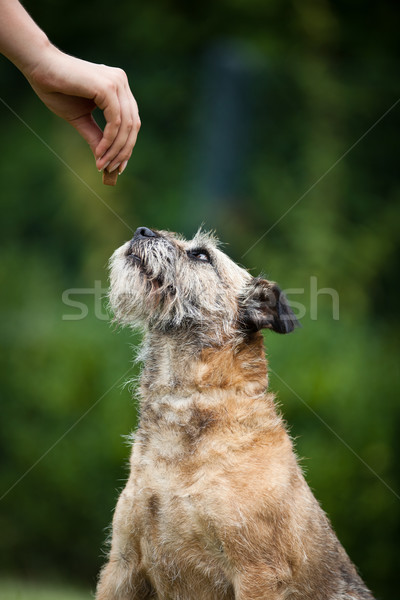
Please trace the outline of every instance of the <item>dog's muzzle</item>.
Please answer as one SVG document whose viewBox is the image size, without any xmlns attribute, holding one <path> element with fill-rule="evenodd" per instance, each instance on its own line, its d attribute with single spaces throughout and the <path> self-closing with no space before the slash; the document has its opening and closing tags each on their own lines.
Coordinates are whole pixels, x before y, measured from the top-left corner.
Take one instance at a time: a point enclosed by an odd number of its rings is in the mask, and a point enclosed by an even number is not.
<svg viewBox="0 0 400 600">
<path fill-rule="evenodd" d="M 133 262 L 139 265 L 143 264 L 142 263 L 142 258 L 140 255 L 140 244 L 146 240 L 152 239 L 159 237 L 157 233 L 146 227 L 138 227 L 135 232 L 126 252 L 126 256 Z"/>
</svg>

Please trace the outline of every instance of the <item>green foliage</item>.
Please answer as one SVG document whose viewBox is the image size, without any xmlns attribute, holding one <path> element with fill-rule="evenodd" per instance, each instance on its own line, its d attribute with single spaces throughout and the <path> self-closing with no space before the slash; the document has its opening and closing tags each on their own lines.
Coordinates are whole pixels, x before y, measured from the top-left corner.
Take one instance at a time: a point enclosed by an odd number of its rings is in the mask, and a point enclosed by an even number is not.
<svg viewBox="0 0 400 600">
<path fill-rule="evenodd" d="M 92 596 L 88 593 L 84 593 L 74 589 L 59 585 L 39 584 L 26 583 L 21 581 L 13 581 L 9 580 L 3 581 L 0 580 L 0 595 L 3 600 L 88 600 Z"/>
<path fill-rule="evenodd" d="M 192 234 L 201 223 L 216 229 L 229 254 L 257 274 L 262 270 L 284 288 L 304 288 L 304 295 L 288 294 L 307 308 L 301 329 L 291 336 L 266 335 L 273 390 L 277 392 L 309 481 L 352 558 L 379 599 L 396 597 L 400 478 L 395 459 L 399 451 L 398 296 L 400 193 L 398 158 L 399 104 L 376 124 L 397 99 L 396 6 L 383 3 L 354 4 L 312 1 L 291 3 L 259 0 L 189 3 L 167 0 L 150 3 L 122 1 L 113 12 L 104 4 L 61 2 L 25 2 L 52 40 L 71 54 L 125 68 L 138 101 L 143 125 L 133 157 L 115 189 L 104 188 L 88 148 L 71 128 L 48 113 L 23 79 L 4 58 L 0 64 L 3 84 L 2 98 L 59 157 L 1 103 L 3 154 L 0 164 L 2 215 L 1 223 L 2 341 L 0 352 L 1 396 L 0 445 L 2 464 L 0 478 L 0 549 L 4 571 L 42 578 L 55 574 L 93 587 L 112 510 L 127 473 L 128 448 L 123 439 L 136 425 L 136 406 L 123 382 L 136 376 L 130 344 L 139 341 L 128 332 L 115 330 L 95 310 L 92 294 L 73 296 L 88 303 L 89 313 L 83 320 L 65 320 L 62 315 L 78 313 L 62 301 L 62 293 L 69 288 L 92 288 L 97 280 L 105 288 L 107 258 L 140 224 Z M 336 289 L 340 299 L 339 320 L 333 319 L 331 297 L 319 295 L 317 319 L 311 316 L 310 277 L 317 277 L 318 288 Z M 239 111 L 237 120 L 231 102 L 237 91 Z M 229 157 L 231 161 L 232 180 L 223 173 Z M 234 87 L 223 96 L 224 76 Z"/>
</svg>

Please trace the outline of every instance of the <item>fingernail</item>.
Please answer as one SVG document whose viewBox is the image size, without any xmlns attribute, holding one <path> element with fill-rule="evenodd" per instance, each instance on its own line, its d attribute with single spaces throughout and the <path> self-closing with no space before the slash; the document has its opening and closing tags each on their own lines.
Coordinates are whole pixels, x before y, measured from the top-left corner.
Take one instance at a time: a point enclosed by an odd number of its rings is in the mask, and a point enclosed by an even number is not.
<svg viewBox="0 0 400 600">
<path fill-rule="evenodd" d="M 127 159 L 126 161 L 123 162 L 119 170 L 119 174 L 121 175 L 124 171 L 128 163 Z"/>
<path fill-rule="evenodd" d="M 121 163 L 118 163 L 115 165 L 110 169 L 109 170 L 110 173 L 114 171 L 119 167 Z"/>
<path fill-rule="evenodd" d="M 105 170 L 107 168 L 111 161 L 108 161 L 102 168 L 102 170 Z"/>
</svg>

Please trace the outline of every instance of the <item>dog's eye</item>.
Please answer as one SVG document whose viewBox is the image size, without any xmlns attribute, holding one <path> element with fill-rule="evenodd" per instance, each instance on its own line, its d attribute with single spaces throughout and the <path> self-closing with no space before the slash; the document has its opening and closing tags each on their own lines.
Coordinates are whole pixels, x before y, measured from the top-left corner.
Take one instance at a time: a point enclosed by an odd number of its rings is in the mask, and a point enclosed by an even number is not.
<svg viewBox="0 0 400 600">
<path fill-rule="evenodd" d="M 207 250 L 203 249 L 195 249 L 197 250 L 188 251 L 188 256 L 197 260 L 205 262 L 210 262 L 210 256 Z"/>
</svg>

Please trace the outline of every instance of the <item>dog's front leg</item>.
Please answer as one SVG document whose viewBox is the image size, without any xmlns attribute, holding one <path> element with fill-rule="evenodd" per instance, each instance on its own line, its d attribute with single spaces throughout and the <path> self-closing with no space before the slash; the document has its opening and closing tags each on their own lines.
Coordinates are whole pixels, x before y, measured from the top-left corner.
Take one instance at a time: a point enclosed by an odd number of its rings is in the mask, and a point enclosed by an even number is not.
<svg viewBox="0 0 400 600">
<path fill-rule="evenodd" d="M 113 520 L 113 528 L 111 549 L 108 562 L 101 571 L 96 593 L 96 600 L 145 600 L 149 598 L 157 599 L 151 586 L 146 580 L 140 566 L 140 548 L 139 535 L 133 507 L 134 496 L 129 487 L 129 482 L 118 501 Z"/>
<path fill-rule="evenodd" d="M 109 561 L 101 571 L 96 594 L 96 600 L 146 600 L 149 598 L 156 598 L 151 587 L 141 575 L 130 566 L 122 564 L 121 561 L 110 559 Z"/>
</svg>

